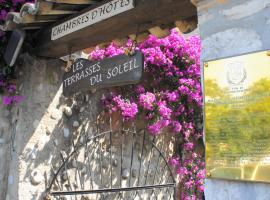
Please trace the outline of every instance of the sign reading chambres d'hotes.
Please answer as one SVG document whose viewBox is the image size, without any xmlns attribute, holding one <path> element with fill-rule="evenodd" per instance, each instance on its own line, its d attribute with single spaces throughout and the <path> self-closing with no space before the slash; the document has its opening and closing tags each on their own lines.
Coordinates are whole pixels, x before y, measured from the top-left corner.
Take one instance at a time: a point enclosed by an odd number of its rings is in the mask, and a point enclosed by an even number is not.
<svg viewBox="0 0 270 200">
<path fill-rule="evenodd" d="M 98 7 L 88 11 L 82 14 L 67 21 L 52 28 L 51 36 L 51 40 L 55 40 L 86 27 L 101 21 L 134 8 L 134 0 L 113 0 L 109 2 Z"/>
<path fill-rule="evenodd" d="M 118 86 L 130 84 L 134 84 L 140 82 L 143 73 L 144 61 L 143 55 L 141 52 L 137 51 L 133 56 L 121 55 L 94 62 L 87 59 L 80 58 L 75 61 L 72 66 L 70 71 L 64 74 L 63 83 L 63 95 L 68 96 L 74 94 L 74 93 L 88 90 L 93 89 L 105 88 L 114 86 Z"/>
</svg>

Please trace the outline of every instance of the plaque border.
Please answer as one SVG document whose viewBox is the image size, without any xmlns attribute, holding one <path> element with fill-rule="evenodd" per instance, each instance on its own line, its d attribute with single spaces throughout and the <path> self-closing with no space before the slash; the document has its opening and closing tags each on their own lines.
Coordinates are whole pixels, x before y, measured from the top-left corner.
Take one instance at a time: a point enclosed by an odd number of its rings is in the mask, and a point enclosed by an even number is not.
<svg viewBox="0 0 270 200">
<path fill-rule="evenodd" d="M 204 85 L 205 79 L 205 68 L 209 62 L 214 61 L 222 60 L 224 59 L 237 57 L 251 54 L 265 52 L 267 53 L 268 51 L 270 54 L 270 49 L 266 48 L 268 49 L 265 49 L 253 51 L 243 53 L 235 54 L 237 55 L 226 56 L 214 59 L 207 59 L 203 61 L 201 61 L 202 65 L 201 66 L 201 80 L 203 99 L 203 129 L 204 133 L 203 137 L 203 141 L 205 149 L 206 149 L 206 122 L 205 103 L 205 83 Z M 221 180 L 226 181 L 232 181 L 242 183 L 240 182 L 257 183 L 261 183 L 270 185 L 270 182 L 254 180 L 241 179 L 237 179 L 213 177 L 207 173 L 207 169 L 206 171 L 206 175 L 205 179 Z M 206 160 L 206 150 L 204 155 L 205 159 L 205 170 L 207 165 Z"/>
</svg>

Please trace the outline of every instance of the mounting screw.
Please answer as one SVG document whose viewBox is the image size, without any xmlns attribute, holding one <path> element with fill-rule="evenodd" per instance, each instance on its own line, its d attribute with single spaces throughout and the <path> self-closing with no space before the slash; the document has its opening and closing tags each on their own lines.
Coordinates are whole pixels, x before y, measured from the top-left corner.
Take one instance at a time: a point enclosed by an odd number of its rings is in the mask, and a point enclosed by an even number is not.
<svg viewBox="0 0 270 200">
<path fill-rule="evenodd" d="M 207 174 L 207 177 L 211 177 L 211 173 L 209 171 Z"/>
<path fill-rule="evenodd" d="M 266 52 L 267 56 L 270 56 L 270 51 L 268 51 Z"/>
<path fill-rule="evenodd" d="M 208 63 L 204 63 L 204 67 L 207 68 L 208 67 Z"/>
</svg>

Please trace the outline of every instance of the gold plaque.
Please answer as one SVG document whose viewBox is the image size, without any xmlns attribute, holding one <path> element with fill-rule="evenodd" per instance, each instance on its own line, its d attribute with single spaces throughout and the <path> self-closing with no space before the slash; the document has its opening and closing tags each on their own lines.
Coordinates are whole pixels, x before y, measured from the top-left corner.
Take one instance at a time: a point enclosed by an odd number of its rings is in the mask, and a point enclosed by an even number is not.
<svg viewBox="0 0 270 200">
<path fill-rule="evenodd" d="M 205 118 L 206 146 L 206 165 L 208 178 L 215 178 L 250 181 L 270 182 L 270 57 L 267 51 L 234 57 L 206 62 L 204 66 Z"/>
</svg>

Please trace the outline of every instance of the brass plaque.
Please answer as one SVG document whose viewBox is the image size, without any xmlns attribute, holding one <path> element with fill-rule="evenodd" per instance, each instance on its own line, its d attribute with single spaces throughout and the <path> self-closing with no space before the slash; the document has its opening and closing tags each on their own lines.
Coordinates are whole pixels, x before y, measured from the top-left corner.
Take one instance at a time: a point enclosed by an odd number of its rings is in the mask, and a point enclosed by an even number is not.
<svg viewBox="0 0 270 200">
<path fill-rule="evenodd" d="M 205 102 L 205 121 L 206 143 L 206 161 L 207 177 L 212 178 L 264 182 L 270 182 L 270 51 L 265 51 L 234 57 L 206 62 L 204 64 L 204 80 Z"/>
</svg>

